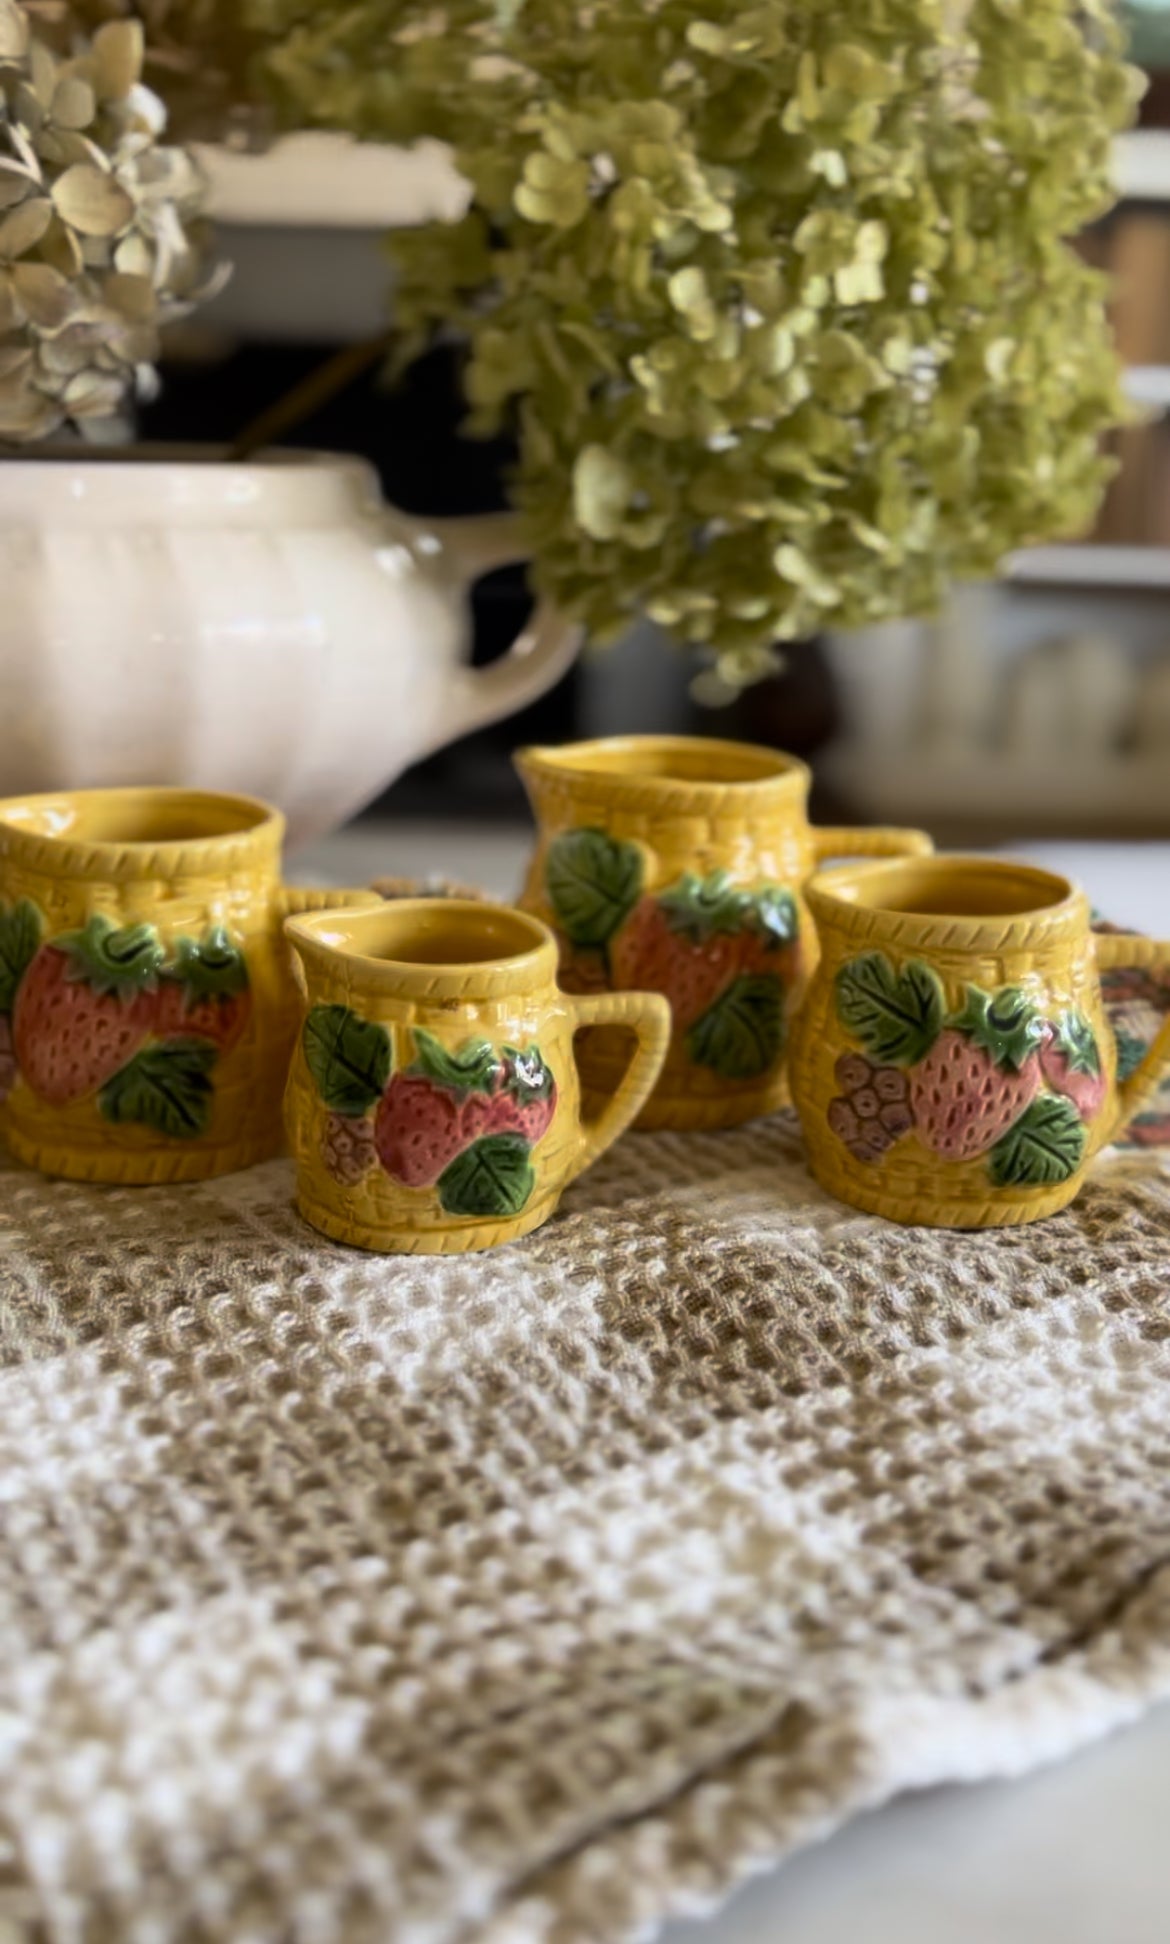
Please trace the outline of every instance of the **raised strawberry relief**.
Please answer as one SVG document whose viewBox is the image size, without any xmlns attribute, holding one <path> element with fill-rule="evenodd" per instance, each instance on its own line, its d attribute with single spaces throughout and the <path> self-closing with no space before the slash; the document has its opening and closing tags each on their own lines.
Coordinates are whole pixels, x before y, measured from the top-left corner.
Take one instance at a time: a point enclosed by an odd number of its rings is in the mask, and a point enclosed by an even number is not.
<svg viewBox="0 0 1170 1944">
<path fill-rule="evenodd" d="M 1090 1023 L 1079 1011 L 1071 1010 L 1061 1015 L 1041 1053 L 1041 1067 L 1045 1080 L 1054 1091 L 1072 1102 L 1084 1122 L 1092 1123 L 1101 1111 L 1108 1093 L 1108 1081 L 1102 1066 L 1099 1047 Z"/>
<path fill-rule="evenodd" d="M 798 907 L 792 893 L 780 885 L 737 886 L 725 870 L 702 877 L 688 873 L 658 892 L 646 892 L 644 856 L 639 847 L 593 829 L 565 832 L 550 845 L 545 872 L 546 888 L 562 939 L 562 981 L 569 990 L 604 989 L 660 992 L 671 1004 L 676 1038 L 692 1063 L 733 1082 L 759 1079 L 777 1065 L 785 1048 L 787 999 L 801 972 Z"/>
<path fill-rule="evenodd" d="M 14 1044 L 21 1077 L 34 1094 L 51 1106 L 64 1107 L 97 1093 L 134 1059 L 150 1037 L 157 1010 L 160 972 L 166 956 L 155 929 L 142 924 L 119 929 L 106 917 L 94 916 L 83 929 L 62 935 L 40 947 L 20 982 L 14 1012 Z"/>
<path fill-rule="evenodd" d="M 838 1062 L 839 1093 L 828 1109 L 829 1126 L 858 1161 L 879 1163 L 898 1139 L 913 1132 L 924 1148 L 947 1162 L 963 1163 L 986 1157 L 990 1179 L 998 1187 L 1047 1185 L 1070 1179 L 1084 1161 L 1085 1123 L 1099 1112 L 1107 1091 L 1095 1039 L 1081 1015 L 1066 1014 L 1054 1028 L 1023 989 L 1008 986 L 991 993 L 969 984 L 961 1008 L 948 1015 L 943 985 L 931 966 L 917 959 L 898 967 L 882 952 L 871 952 L 847 963 L 836 976 L 837 1015 L 863 1051 Z M 906 1092 L 898 1094 L 897 1127 L 859 1109 L 875 1103 L 882 1086 L 892 1089 L 897 1074 Z M 866 1059 L 874 1064 L 868 1077 L 863 1070 Z"/>
<path fill-rule="evenodd" d="M 436 1194 L 445 1213 L 473 1218 L 505 1218 L 522 1213 L 537 1185 L 531 1155 L 554 1121 L 558 1097 L 555 1079 L 537 1049 L 495 1048 L 487 1041 L 471 1041 L 453 1052 L 421 1027 L 413 1030 L 413 1058 L 408 1066 L 393 1073 L 391 1039 L 386 1029 L 340 1006 L 314 1007 L 306 1023 L 303 1042 L 307 1063 L 330 1116 L 322 1137 L 322 1155 L 334 1179 L 347 1188 L 360 1185 L 375 1164 L 402 1188 Z"/>
<path fill-rule="evenodd" d="M 169 1139 L 192 1140 L 207 1132 L 213 1104 L 213 1069 L 238 1041 L 250 1015 L 249 981 L 243 955 L 221 928 L 209 931 L 201 942 L 178 939 L 171 959 L 156 929 L 146 924 L 119 927 L 108 916 L 94 915 L 83 928 L 43 941 L 44 921 L 35 906 L 25 901 L 10 909 L 0 908 L 0 1094 L 10 1092 L 19 1080 L 45 1105 L 63 1110 L 92 1099 L 99 1115 L 113 1126 L 143 1126 Z"/>
</svg>

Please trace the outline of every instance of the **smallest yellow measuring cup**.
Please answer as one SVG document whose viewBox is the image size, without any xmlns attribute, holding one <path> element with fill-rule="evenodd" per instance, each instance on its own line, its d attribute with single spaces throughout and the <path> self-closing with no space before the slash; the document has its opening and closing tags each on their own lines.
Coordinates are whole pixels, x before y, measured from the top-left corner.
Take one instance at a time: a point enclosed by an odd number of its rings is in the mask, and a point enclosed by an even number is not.
<svg viewBox="0 0 1170 1944">
<path fill-rule="evenodd" d="M 566 1187 L 626 1130 L 653 1090 L 670 1042 L 670 1008 L 662 997 L 637 992 L 577 998 L 558 989 L 556 940 L 542 923 L 519 911 L 467 900 L 404 900 L 367 912 L 335 912 L 290 920 L 285 929 L 300 965 L 306 1009 L 286 1096 L 286 1128 L 296 1164 L 298 1205 L 306 1220 L 331 1239 L 378 1252 L 447 1254 L 481 1250 L 518 1239 L 550 1219 Z M 636 1040 L 630 1063 L 597 1119 L 583 1120 L 573 1042 L 578 1029 L 600 1024 L 627 1026 Z"/>
</svg>

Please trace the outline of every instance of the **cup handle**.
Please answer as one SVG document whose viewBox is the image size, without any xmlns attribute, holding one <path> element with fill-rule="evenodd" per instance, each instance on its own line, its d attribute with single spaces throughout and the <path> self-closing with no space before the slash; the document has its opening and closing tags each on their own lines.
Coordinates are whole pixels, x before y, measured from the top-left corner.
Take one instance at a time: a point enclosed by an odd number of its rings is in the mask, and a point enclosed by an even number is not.
<svg viewBox="0 0 1170 1944">
<path fill-rule="evenodd" d="M 522 634 L 502 657 L 485 669 L 463 668 L 457 671 L 450 714 L 444 718 L 441 741 L 445 744 L 515 713 L 547 692 L 573 666 L 583 644 L 584 630 L 542 598 Z M 416 524 L 450 556 L 453 566 L 468 589 L 481 576 L 503 566 L 528 560 L 532 554 L 520 517 L 510 512 L 472 517 L 439 519 Z"/>
<path fill-rule="evenodd" d="M 1119 1115 L 1113 1130 L 1114 1135 L 1120 1133 L 1144 1108 L 1170 1068 L 1170 1017 L 1168 1013 L 1152 1045 L 1135 1073 L 1118 1087 Z M 1102 971 L 1125 968 L 1170 969 L 1170 942 L 1159 942 L 1139 935 L 1094 933 L 1094 942 L 1098 967 Z"/>
<path fill-rule="evenodd" d="M 592 1122 L 584 1124 L 582 1150 L 570 1178 L 574 1179 L 591 1166 L 629 1128 L 647 1102 L 660 1075 L 670 1045 L 672 1030 L 672 1014 L 668 1000 L 657 994 L 624 992 L 580 997 L 562 995 L 575 1016 L 576 1029 L 603 1025 L 628 1026 L 636 1034 L 637 1048 L 612 1100 Z"/>
<path fill-rule="evenodd" d="M 934 842 L 927 833 L 911 828 L 885 827 L 856 828 L 832 827 L 813 829 L 814 852 L 818 865 L 834 858 L 922 856 L 933 855 Z"/>
</svg>

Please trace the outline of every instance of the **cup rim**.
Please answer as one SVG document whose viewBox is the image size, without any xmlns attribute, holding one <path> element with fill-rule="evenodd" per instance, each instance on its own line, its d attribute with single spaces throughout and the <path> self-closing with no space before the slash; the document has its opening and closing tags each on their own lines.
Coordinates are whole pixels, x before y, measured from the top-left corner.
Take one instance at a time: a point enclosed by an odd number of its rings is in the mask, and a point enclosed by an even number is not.
<svg viewBox="0 0 1170 1944">
<path fill-rule="evenodd" d="M 18 795 L 0 800 L 0 857 L 16 854 L 27 867 L 52 875 L 114 883 L 148 879 L 164 880 L 187 875 L 230 875 L 261 852 L 279 854 L 286 828 L 283 814 L 263 800 L 246 794 L 170 786 L 136 785 Z M 164 805 L 174 814 L 188 808 L 194 818 L 209 805 L 239 811 L 239 826 L 174 838 L 142 839 L 86 836 L 70 827 L 80 811 L 116 801 L 125 805 L 128 813 Z M 36 814 L 46 818 L 50 827 L 37 827 Z M 16 812 L 28 813 L 27 824 L 16 819 Z M 55 814 L 62 827 L 51 828 Z"/>
<path fill-rule="evenodd" d="M 1089 925 L 1088 898 L 1075 882 L 1045 867 L 1009 857 L 945 852 L 927 856 L 844 863 L 814 874 L 804 892 L 815 918 L 875 943 L 901 943 L 938 948 L 971 944 L 1003 950 L 1074 934 Z M 906 909 L 893 902 L 898 886 L 933 879 L 956 879 L 965 876 L 1003 884 L 1006 897 L 1002 909 L 949 909 L 941 897 L 936 909 Z"/>
<path fill-rule="evenodd" d="M 439 998 L 490 996 L 526 993 L 555 982 L 557 947 L 552 931 L 540 920 L 512 905 L 481 900 L 424 897 L 392 900 L 367 908 L 328 909 L 287 918 L 284 927 L 287 938 L 322 969 L 353 968 L 367 988 L 389 995 L 399 994 Z M 374 935 L 429 919 L 478 925 L 506 923 L 524 943 L 517 951 L 463 960 L 398 958 L 360 948 Z"/>
<path fill-rule="evenodd" d="M 676 814 L 698 809 L 709 814 L 721 805 L 742 812 L 758 805 L 770 805 L 808 795 L 812 773 L 802 759 L 767 746 L 731 739 L 668 733 L 601 737 L 559 745 L 528 745 L 515 752 L 514 761 L 521 778 L 553 782 L 571 782 L 574 794 L 581 799 L 626 807 L 645 806 Z M 637 768 L 638 759 L 667 758 L 673 753 L 716 761 L 720 758 L 758 767 L 758 773 L 739 776 L 675 777 Z M 604 758 L 613 758 L 614 768 L 604 767 Z"/>
</svg>

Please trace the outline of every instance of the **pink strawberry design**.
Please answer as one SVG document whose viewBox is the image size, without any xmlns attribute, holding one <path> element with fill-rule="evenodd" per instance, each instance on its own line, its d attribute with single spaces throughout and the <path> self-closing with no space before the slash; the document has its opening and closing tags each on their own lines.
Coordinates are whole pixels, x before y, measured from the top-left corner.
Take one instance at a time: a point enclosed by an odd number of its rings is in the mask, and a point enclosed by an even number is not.
<svg viewBox="0 0 1170 1944">
<path fill-rule="evenodd" d="M 611 977 L 616 990 L 658 991 L 670 1001 L 676 1033 L 683 1033 L 701 1019 L 736 979 L 764 972 L 788 982 L 798 971 L 795 943 L 799 921 L 791 894 L 767 886 L 753 894 L 733 885 L 728 873 L 719 870 L 703 881 L 689 873 L 665 891 L 643 897 L 609 945 Z"/>
<path fill-rule="evenodd" d="M 13 1023 L 14 1049 L 23 1080 L 37 1096 L 52 1106 L 65 1106 L 98 1092 L 133 1059 L 151 1035 L 157 1017 L 159 976 L 165 953 L 154 930 L 143 924 L 119 930 L 107 919 L 95 915 L 82 931 L 60 936 L 40 948 L 23 977 L 17 993 Z"/>
<path fill-rule="evenodd" d="M 231 1052 L 241 1039 L 253 1012 L 247 967 L 242 953 L 222 927 L 209 928 L 200 942 L 184 937 L 177 942 L 175 963 L 167 967 L 160 987 L 155 1033 L 161 1039 L 195 1037 L 211 1040 L 222 1055 Z"/>
<path fill-rule="evenodd" d="M 391 1177 L 410 1188 L 432 1187 L 464 1147 L 460 1101 L 454 1092 L 437 1084 L 423 1073 L 398 1073 L 390 1080 L 377 1111 L 375 1126 L 375 1143 L 380 1164 Z"/>
<path fill-rule="evenodd" d="M 1039 1049 L 1048 1031 L 1033 1006 L 1017 988 L 1007 988 L 993 996 L 969 986 L 966 1008 L 947 1025 L 911 1075 L 911 1106 L 922 1143 L 944 1158 L 961 1162 L 986 1154 L 1014 1126 L 1040 1090 L 1041 1078 Z"/>
<path fill-rule="evenodd" d="M 487 1042 L 476 1042 L 452 1056 L 431 1034 L 415 1029 L 416 1064 L 389 1080 L 378 1109 L 374 1133 L 378 1156 L 387 1173 L 407 1187 L 433 1187 L 453 1161 L 481 1138 L 497 1135 L 520 1136 L 531 1148 L 545 1135 L 557 1109 L 557 1090 L 554 1078 L 535 1048 L 522 1052 L 509 1046 L 498 1053 Z"/>
<path fill-rule="evenodd" d="M 1070 1010 L 1063 1015 L 1041 1052 L 1040 1061 L 1043 1077 L 1054 1091 L 1071 1101 L 1084 1123 L 1089 1124 L 1099 1115 L 1108 1093 L 1108 1078 L 1102 1068 L 1099 1048 L 1090 1023 L 1081 1012 Z"/>
</svg>

